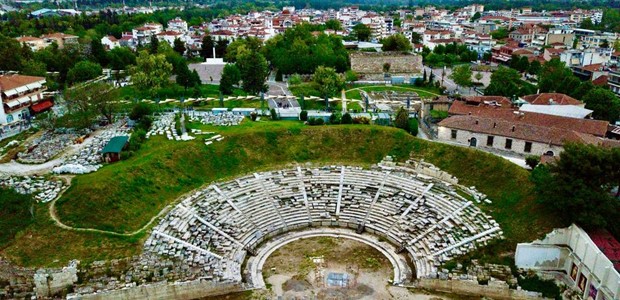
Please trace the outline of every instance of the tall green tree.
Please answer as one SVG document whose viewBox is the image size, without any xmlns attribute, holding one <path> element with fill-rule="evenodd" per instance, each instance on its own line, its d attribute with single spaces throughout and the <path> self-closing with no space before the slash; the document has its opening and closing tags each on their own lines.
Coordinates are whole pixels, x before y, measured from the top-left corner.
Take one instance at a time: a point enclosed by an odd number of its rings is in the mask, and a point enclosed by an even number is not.
<svg viewBox="0 0 620 300">
<path fill-rule="evenodd" d="M 247 51 L 239 54 L 237 58 L 237 66 L 241 74 L 242 84 L 243 90 L 251 94 L 257 94 L 267 90 L 266 79 L 269 73 L 268 65 L 267 61 L 263 55 L 256 51 Z"/>
<path fill-rule="evenodd" d="M 471 69 L 470 65 L 466 64 L 467 65 L 462 65 L 455 67 L 450 75 L 450 77 L 458 86 L 465 87 L 471 87 L 472 85 L 472 77 L 473 73 Z"/>
<path fill-rule="evenodd" d="M 514 96 L 521 96 L 526 94 L 530 94 L 533 92 L 523 87 L 523 83 L 520 75 L 517 70 L 500 66 L 497 70 L 492 73 L 490 83 L 485 90 L 485 95 L 505 96 L 511 98 Z"/>
<path fill-rule="evenodd" d="M 107 66 L 109 62 L 109 59 L 105 49 L 100 40 L 96 38 L 93 38 L 90 44 L 90 51 L 91 59 L 95 62 L 96 62 L 102 66 Z"/>
<path fill-rule="evenodd" d="M 359 41 L 369 41 L 372 33 L 371 34 L 371 30 L 367 25 L 360 23 L 359 23 L 353 27 L 353 36 Z"/>
<path fill-rule="evenodd" d="M 580 81 L 564 63 L 557 58 L 554 58 L 544 64 L 539 75 L 539 87 L 541 92 L 555 92 L 559 93 L 570 94 L 573 89 L 580 84 Z"/>
<path fill-rule="evenodd" d="M 149 45 L 150 53 L 153 54 L 157 54 L 159 50 L 159 46 L 160 44 L 158 38 L 154 35 L 153 34 L 150 38 L 150 47 Z"/>
<path fill-rule="evenodd" d="M 108 52 L 109 63 L 109 67 L 114 70 L 124 70 L 128 69 L 132 65 L 136 65 L 136 56 L 130 48 L 124 47 L 118 47 L 113 49 Z"/>
<path fill-rule="evenodd" d="M 161 54 L 154 55 L 142 50 L 136 60 L 136 65 L 131 67 L 130 70 L 131 78 L 134 85 L 139 89 L 144 91 L 149 90 L 153 91 L 167 84 L 172 73 L 173 66 L 167 61 L 165 55 Z"/>
<path fill-rule="evenodd" d="M 313 80 L 317 85 L 322 97 L 331 97 L 337 94 L 344 86 L 345 81 L 343 77 L 339 74 L 332 68 L 320 66 L 318 67 L 313 75 Z"/>
<path fill-rule="evenodd" d="M 22 57 L 21 46 L 15 39 L 0 34 L 0 57 L 3 59 L 0 59 L 0 70 L 5 71 L 20 71 L 22 67 L 23 55 Z"/>
<path fill-rule="evenodd" d="M 98 82 L 70 89 L 65 92 L 65 97 L 69 110 L 73 116 L 77 116 L 84 127 L 87 127 L 93 123 L 97 117 L 102 116 L 110 123 L 114 122 L 113 117 L 118 109 L 117 103 L 119 96 L 119 91 L 106 83 Z"/>
<path fill-rule="evenodd" d="M 613 221 L 620 219 L 620 202 L 618 196 L 611 193 L 613 187 L 620 185 L 620 148 L 604 148 L 592 145 L 574 144 L 565 144 L 559 160 L 549 165 L 540 165 L 534 169 L 531 175 L 531 179 L 535 184 L 535 190 L 539 202 L 552 212 L 561 216 L 567 225 L 574 222 L 588 229 L 609 228 L 618 235 L 620 227 L 618 223 Z"/>
<path fill-rule="evenodd" d="M 87 61 L 81 61 L 76 64 L 68 71 L 67 78 L 67 83 L 72 84 L 82 82 L 96 78 L 102 74 L 102 67 L 98 64 L 93 62 Z"/>
<path fill-rule="evenodd" d="M 204 59 L 213 57 L 213 48 L 215 47 L 215 43 L 210 35 L 207 35 L 203 37 L 201 45 L 200 56 Z"/>
<path fill-rule="evenodd" d="M 395 119 L 394 124 L 395 127 L 403 129 L 408 132 L 410 132 L 409 123 L 409 114 L 408 112 L 405 108 L 401 107 L 397 110 Z"/>
<path fill-rule="evenodd" d="M 175 38 L 174 42 L 173 43 L 173 47 L 174 51 L 181 55 L 181 56 L 185 54 L 186 50 L 187 50 L 184 42 L 178 38 Z"/>
<path fill-rule="evenodd" d="M 241 75 L 240 71 L 235 64 L 226 64 L 223 70 L 222 75 L 220 82 L 219 89 L 223 94 L 228 95 L 232 94 L 234 86 L 239 84 L 241 79 Z"/>
<path fill-rule="evenodd" d="M 410 42 L 404 35 L 400 34 L 396 34 L 390 36 L 386 38 L 381 41 L 382 45 L 382 50 L 385 51 L 411 51 L 412 47 Z"/>
<path fill-rule="evenodd" d="M 596 119 L 602 120 L 606 120 L 613 123 L 620 120 L 620 99 L 614 93 L 607 89 L 596 87 L 583 96 L 582 100 L 586 103 L 585 108 L 593 110 L 592 116 Z"/>
</svg>

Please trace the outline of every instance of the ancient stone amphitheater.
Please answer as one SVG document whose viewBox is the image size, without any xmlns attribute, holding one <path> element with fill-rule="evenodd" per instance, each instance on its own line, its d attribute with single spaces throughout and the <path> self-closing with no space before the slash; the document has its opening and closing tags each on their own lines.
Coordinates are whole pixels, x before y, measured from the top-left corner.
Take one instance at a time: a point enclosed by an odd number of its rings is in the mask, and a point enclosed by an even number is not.
<svg viewBox="0 0 620 300">
<path fill-rule="evenodd" d="M 328 235 L 357 239 L 375 247 L 387 256 L 394 266 L 393 284 L 400 284 L 412 279 L 435 276 L 437 268 L 442 262 L 463 254 L 502 236 L 502 231 L 496 222 L 471 202 L 458 194 L 456 185 L 402 167 L 387 167 L 367 169 L 347 166 L 328 166 L 312 168 L 295 168 L 254 174 L 223 183 L 213 184 L 184 199 L 159 222 L 144 245 L 146 253 L 172 257 L 185 262 L 198 273 L 199 277 L 219 282 L 241 282 L 243 277 L 252 287 L 264 287 L 261 272 L 262 265 L 269 254 L 292 239 L 301 239 L 306 231 L 316 235 Z"/>
</svg>

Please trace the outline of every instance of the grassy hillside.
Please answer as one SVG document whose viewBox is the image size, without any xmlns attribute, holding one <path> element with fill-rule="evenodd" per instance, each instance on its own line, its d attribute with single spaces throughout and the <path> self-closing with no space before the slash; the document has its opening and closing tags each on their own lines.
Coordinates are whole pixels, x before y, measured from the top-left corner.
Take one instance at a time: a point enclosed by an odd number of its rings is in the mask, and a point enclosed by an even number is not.
<svg viewBox="0 0 620 300">
<path fill-rule="evenodd" d="M 6 244 L 13 239 L 18 232 L 31 224 L 33 220 L 33 216 L 30 212 L 30 208 L 33 202 L 32 198 L 27 195 L 22 195 L 17 193 L 13 190 L 0 187 L 0 249 Z"/>
<path fill-rule="evenodd" d="M 494 204 L 480 206 L 495 217 L 504 230 L 507 239 L 501 249 L 510 249 L 517 242 L 530 240 L 548 231 L 555 225 L 554 218 L 543 215 L 533 197 L 527 171 L 499 157 L 471 149 L 433 143 L 415 138 L 401 130 L 385 127 L 361 125 L 307 127 L 299 122 L 260 122 L 245 122 L 243 126 L 218 128 L 194 124 L 190 126 L 219 132 L 226 137 L 223 141 L 206 146 L 199 140 L 188 142 L 170 142 L 161 137 L 152 137 L 131 159 L 106 166 L 95 173 L 75 177 L 71 187 L 58 202 L 56 207 L 60 218 L 66 224 L 79 227 L 89 227 L 120 232 L 130 232 L 143 226 L 164 207 L 181 195 L 210 182 L 234 178 L 242 174 L 304 162 L 365 165 L 377 163 L 386 155 L 392 155 L 398 160 L 406 160 L 411 153 L 457 176 L 464 185 L 474 185 L 492 199 Z M 34 265 L 52 265 L 61 264 L 72 258 L 90 261 L 97 259 L 121 257 L 138 253 L 145 235 L 123 238 L 101 234 L 68 232 L 51 225 L 45 205 L 37 208 L 36 221 L 1 253 L 23 264 Z"/>
</svg>

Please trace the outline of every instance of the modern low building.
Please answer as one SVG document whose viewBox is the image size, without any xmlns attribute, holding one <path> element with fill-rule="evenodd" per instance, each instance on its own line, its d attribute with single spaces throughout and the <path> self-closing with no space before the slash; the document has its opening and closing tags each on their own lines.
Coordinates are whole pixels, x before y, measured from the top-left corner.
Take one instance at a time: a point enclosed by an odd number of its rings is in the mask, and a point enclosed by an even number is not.
<svg viewBox="0 0 620 300">
<path fill-rule="evenodd" d="M 530 243 L 521 243 L 516 246 L 515 263 L 518 268 L 528 269 L 560 279 L 579 294 L 581 299 L 596 300 L 605 300 L 620 299 L 620 247 L 620 243 L 616 240 L 606 231 L 587 232 L 578 226 L 574 224 L 567 228 L 556 229 L 544 238 Z"/>
<path fill-rule="evenodd" d="M 28 122 L 32 113 L 36 113 L 49 108 L 54 104 L 43 96 L 43 92 L 47 89 L 44 85 L 46 83 L 45 78 L 41 77 L 18 75 L 1 75 L 0 78 L 0 113 L 0 127 L 5 131 L 21 126 Z"/>
</svg>

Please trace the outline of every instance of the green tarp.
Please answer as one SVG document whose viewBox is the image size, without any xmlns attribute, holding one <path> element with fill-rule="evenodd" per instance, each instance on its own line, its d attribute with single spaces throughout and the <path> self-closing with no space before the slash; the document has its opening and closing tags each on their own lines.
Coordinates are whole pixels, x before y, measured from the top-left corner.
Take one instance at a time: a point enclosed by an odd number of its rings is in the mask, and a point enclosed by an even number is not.
<svg viewBox="0 0 620 300">
<path fill-rule="evenodd" d="M 112 138 L 104 148 L 101 153 L 103 154 L 108 153 L 120 153 L 122 149 L 123 149 L 129 138 L 128 136 L 117 136 L 113 138 Z"/>
</svg>

